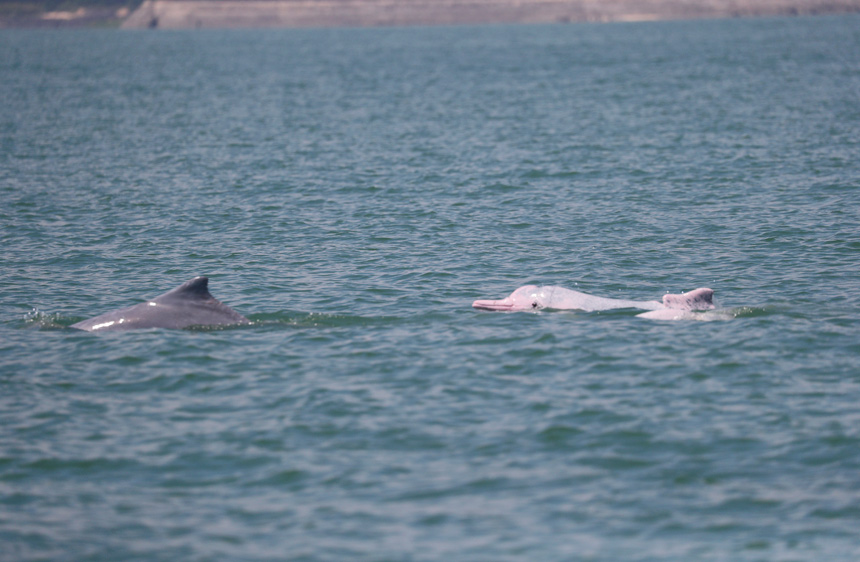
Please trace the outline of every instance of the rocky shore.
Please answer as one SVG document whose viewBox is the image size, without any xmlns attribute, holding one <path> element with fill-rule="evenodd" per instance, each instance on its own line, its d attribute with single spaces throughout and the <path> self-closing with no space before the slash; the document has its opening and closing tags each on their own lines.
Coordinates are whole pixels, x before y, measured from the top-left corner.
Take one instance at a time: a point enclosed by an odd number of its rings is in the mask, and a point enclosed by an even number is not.
<svg viewBox="0 0 860 562">
<path fill-rule="evenodd" d="M 145 0 L 139 3 L 126 2 L 124 7 L 114 8 L 83 2 L 68 11 L 44 11 L 39 3 L 14 2 L 15 11 L 0 10 L 0 27 L 80 27 L 105 26 L 129 28 L 232 28 L 438 25 L 451 24 L 593 22 L 826 14 L 860 13 L 860 0 Z"/>
<path fill-rule="evenodd" d="M 786 15 L 847 13 L 860 11 L 860 0 L 243 0 L 146 0 L 121 24 L 125 28 L 207 28 L 372 26 L 507 23 L 597 22 Z"/>
<path fill-rule="evenodd" d="M 23 2 L 16 2 L 12 4 L 0 5 L 0 28 L 58 28 L 99 27 L 117 27 L 127 19 L 132 11 L 127 7 L 114 7 L 99 5 L 76 6 L 68 9 L 60 10 L 43 10 L 43 4 Z"/>
</svg>

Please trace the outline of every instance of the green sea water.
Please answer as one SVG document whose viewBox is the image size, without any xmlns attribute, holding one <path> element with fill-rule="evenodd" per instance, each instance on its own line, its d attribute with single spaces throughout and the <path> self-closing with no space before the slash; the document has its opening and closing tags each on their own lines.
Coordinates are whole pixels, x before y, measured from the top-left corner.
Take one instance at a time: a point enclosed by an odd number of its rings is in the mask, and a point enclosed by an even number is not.
<svg viewBox="0 0 860 562">
<path fill-rule="evenodd" d="M 858 560 L 860 551 L 860 18 L 830 17 L 588 25 L 241 31 L 0 31 L 0 560 L 299 561 Z M 75 322 L 164 292 L 197 275 L 209 275 L 212 294 L 252 320 L 253 325 L 228 329 L 91 334 L 68 328 Z M 632 311 L 491 313 L 470 308 L 476 298 L 501 298 L 526 283 L 559 285 L 601 296 L 646 300 L 703 286 L 714 288 L 721 312 L 707 321 L 650 321 Z"/>
</svg>

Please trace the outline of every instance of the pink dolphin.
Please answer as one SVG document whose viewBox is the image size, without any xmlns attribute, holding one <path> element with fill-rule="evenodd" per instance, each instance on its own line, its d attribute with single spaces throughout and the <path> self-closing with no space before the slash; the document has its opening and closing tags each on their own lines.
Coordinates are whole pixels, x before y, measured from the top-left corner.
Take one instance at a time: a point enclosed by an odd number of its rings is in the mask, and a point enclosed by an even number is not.
<svg viewBox="0 0 860 562">
<path fill-rule="evenodd" d="M 517 289 L 506 298 L 499 300 L 475 300 L 472 306 L 479 309 L 498 311 L 516 311 L 537 310 L 545 308 L 564 310 L 600 311 L 613 309 L 632 308 L 654 311 L 670 310 L 675 311 L 707 310 L 714 308 L 713 299 L 713 290 L 706 288 L 699 288 L 683 294 L 667 294 L 663 296 L 662 303 L 657 301 L 639 301 L 599 297 L 556 286 L 545 286 L 527 285 Z M 660 319 L 672 319 L 684 316 L 680 314 L 666 313 L 645 313 L 645 317 Z"/>
</svg>

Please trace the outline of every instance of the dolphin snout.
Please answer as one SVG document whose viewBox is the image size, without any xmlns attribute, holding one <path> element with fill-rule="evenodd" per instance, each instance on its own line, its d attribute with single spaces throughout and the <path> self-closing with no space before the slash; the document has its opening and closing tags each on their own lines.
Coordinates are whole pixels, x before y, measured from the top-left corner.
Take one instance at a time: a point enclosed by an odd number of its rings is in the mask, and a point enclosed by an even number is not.
<svg viewBox="0 0 860 562">
<path fill-rule="evenodd" d="M 504 311 L 513 309 L 513 305 L 507 298 L 502 300 L 477 300 L 472 303 L 473 308 L 496 311 Z"/>
</svg>

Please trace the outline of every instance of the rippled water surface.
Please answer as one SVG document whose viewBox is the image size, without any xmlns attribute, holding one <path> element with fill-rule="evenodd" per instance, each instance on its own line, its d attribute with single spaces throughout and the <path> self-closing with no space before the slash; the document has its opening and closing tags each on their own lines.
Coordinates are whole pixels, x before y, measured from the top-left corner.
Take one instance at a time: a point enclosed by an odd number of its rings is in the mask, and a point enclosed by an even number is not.
<svg viewBox="0 0 860 562">
<path fill-rule="evenodd" d="M 860 19 L 810 18 L 597 25 L 192 32 L 0 31 L 0 560 L 857 560 L 860 551 Z M 500 298 L 526 283 L 555 284 L 602 296 L 645 300 L 704 286 L 715 289 L 721 312 L 709 321 L 652 322 L 634 311 L 495 313 L 472 310 L 475 298 Z M 91 334 L 67 328 L 74 322 L 160 294 L 197 275 L 208 275 L 214 295 L 254 321 L 252 326 L 225 329 Z"/>
</svg>

